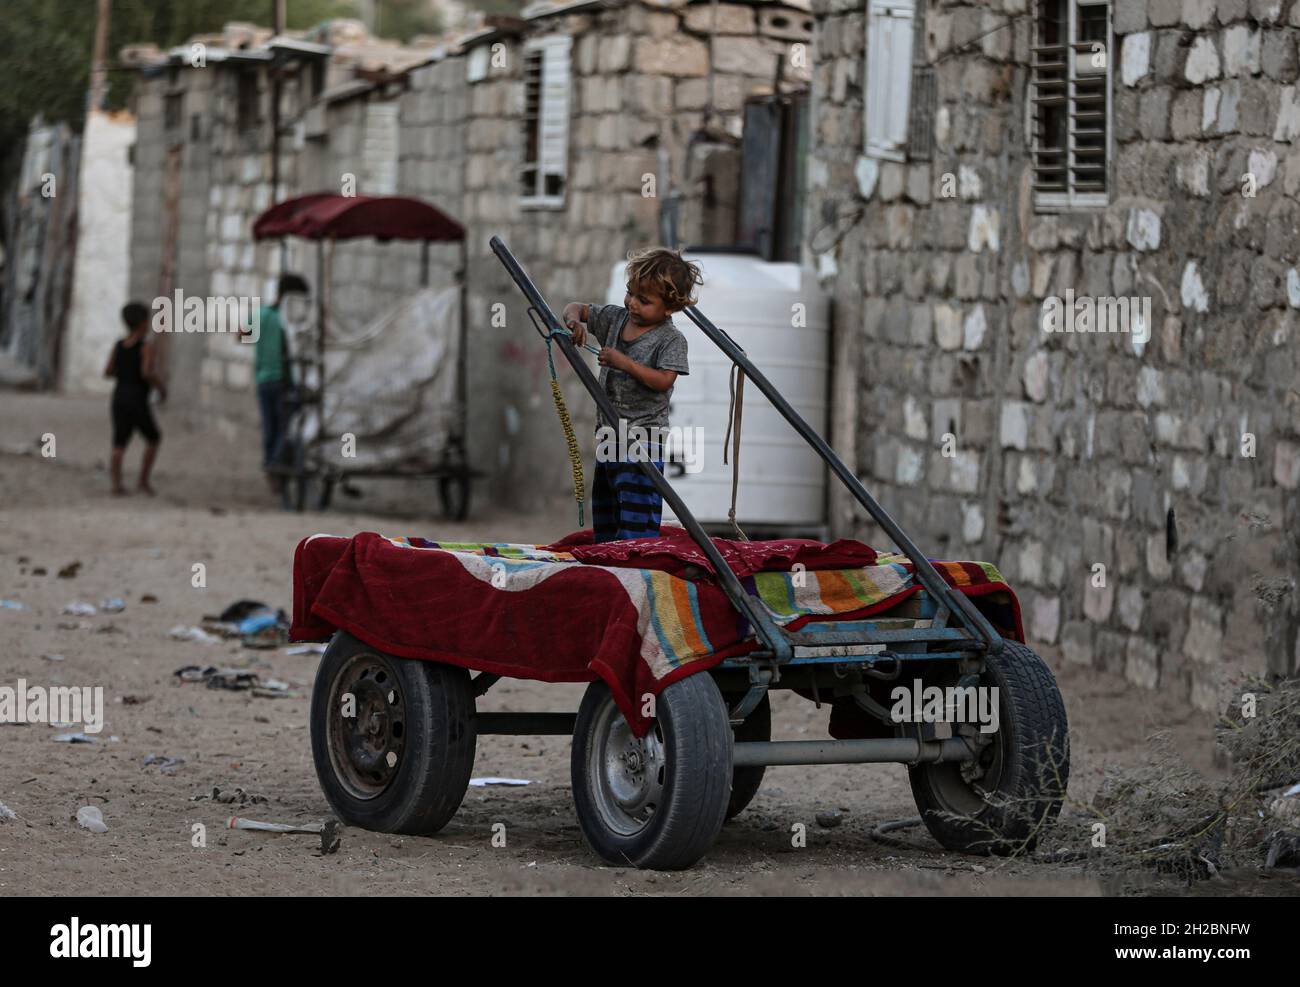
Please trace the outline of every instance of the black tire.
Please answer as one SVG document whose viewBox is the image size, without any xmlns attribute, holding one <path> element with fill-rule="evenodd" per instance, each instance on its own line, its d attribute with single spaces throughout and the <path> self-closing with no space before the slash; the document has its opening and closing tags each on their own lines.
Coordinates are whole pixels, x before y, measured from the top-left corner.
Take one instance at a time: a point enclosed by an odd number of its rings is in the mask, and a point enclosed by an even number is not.
<svg viewBox="0 0 1300 987">
<path fill-rule="evenodd" d="M 580 826 L 591 848 L 607 862 L 646 869 L 671 870 L 689 868 L 705 854 L 722 828 L 730 794 L 733 741 L 725 704 L 711 676 L 697 673 L 667 686 L 657 697 L 655 721 L 645 738 L 635 739 L 604 682 L 591 684 L 580 706 L 573 741 L 571 769 L 574 798 Z"/>
<path fill-rule="evenodd" d="M 998 687 L 999 728 L 979 758 L 984 777 L 973 781 L 963 777 L 963 764 L 956 762 L 922 764 L 908 768 L 915 801 L 929 832 L 948 850 L 1004 855 L 1029 852 L 1060 810 L 1069 778 L 1069 736 L 1064 704 L 1052 672 L 1038 655 L 1022 644 L 1007 640 L 1001 653 L 986 658 L 986 670 L 978 685 Z"/>
<path fill-rule="evenodd" d="M 325 652 L 316 676 L 311 705 L 311 738 L 315 769 L 327 800 L 342 822 L 374 831 L 409 834 L 431 834 L 444 826 L 460 806 L 468 786 L 476 748 L 475 707 L 469 673 L 463 668 L 387 655 L 340 631 Z M 353 695 L 352 717 L 345 716 L 345 694 Z"/>
<path fill-rule="evenodd" d="M 766 765 L 757 765 L 733 768 L 731 794 L 725 817 L 728 822 L 748 806 L 759 790 L 766 771 Z M 769 694 L 765 693 L 761 701 L 740 726 L 734 728 L 734 738 L 736 742 L 767 742 L 771 740 L 771 711 Z M 741 699 L 741 694 L 725 696 L 729 707 Z"/>
</svg>

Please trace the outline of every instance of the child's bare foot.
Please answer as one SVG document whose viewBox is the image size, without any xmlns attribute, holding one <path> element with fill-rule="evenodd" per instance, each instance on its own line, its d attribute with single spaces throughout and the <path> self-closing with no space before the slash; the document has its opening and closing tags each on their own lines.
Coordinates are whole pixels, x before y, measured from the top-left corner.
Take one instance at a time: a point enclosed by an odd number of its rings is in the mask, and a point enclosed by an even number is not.
<svg viewBox="0 0 1300 987">
<path fill-rule="evenodd" d="M 121 486 L 114 486 L 111 490 L 111 496 L 126 496 L 130 493 L 127 489 Z"/>
<path fill-rule="evenodd" d="M 147 481 L 143 481 L 139 484 L 138 489 L 149 496 L 155 496 L 156 492 Z"/>
</svg>

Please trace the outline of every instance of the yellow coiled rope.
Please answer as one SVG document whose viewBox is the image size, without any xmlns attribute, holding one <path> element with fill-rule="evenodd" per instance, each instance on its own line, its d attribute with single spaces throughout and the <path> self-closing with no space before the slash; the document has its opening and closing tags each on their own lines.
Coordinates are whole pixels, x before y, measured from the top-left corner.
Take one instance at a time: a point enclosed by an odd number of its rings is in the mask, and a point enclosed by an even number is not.
<svg viewBox="0 0 1300 987">
<path fill-rule="evenodd" d="M 568 452 L 572 471 L 575 499 L 578 506 L 578 527 L 584 527 L 584 482 L 583 463 L 570 416 L 552 364 L 551 363 L 551 390 L 568 448 Z"/>
</svg>

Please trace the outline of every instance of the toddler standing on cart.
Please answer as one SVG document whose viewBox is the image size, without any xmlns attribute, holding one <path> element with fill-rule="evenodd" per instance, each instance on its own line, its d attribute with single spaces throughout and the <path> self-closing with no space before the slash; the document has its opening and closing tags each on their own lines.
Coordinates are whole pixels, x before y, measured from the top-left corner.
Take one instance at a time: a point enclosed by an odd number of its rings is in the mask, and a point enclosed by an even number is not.
<svg viewBox="0 0 1300 987">
<path fill-rule="evenodd" d="M 583 346 L 588 332 L 601 343 L 599 384 L 609 397 L 621 421 L 610 422 L 597 410 L 597 461 L 592 483 L 592 507 L 595 542 L 652 537 L 659 535 L 663 498 L 637 464 L 637 439 L 642 439 L 653 467 L 663 472 L 663 446 L 669 423 L 669 403 L 677 375 L 689 373 L 687 340 L 673 323 L 670 315 L 694 303 L 693 290 L 702 280 L 698 266 L 683 259 L 679 252 L 663 248 L 651 248 L 631 253 L 627 267 L 627 291 L 623 306 L 570 302 L 561 315 L 577 346 Z"/>
</svg>

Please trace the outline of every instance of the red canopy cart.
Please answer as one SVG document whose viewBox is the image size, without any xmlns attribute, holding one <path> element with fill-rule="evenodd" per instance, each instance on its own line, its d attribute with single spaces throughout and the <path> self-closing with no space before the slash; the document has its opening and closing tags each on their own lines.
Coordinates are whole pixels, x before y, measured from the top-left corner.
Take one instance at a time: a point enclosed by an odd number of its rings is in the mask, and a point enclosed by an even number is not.
<svg viewBox="0 0 1300 987">
<path fill-rule="evenodd" d="M 484 474 L 469 467 L 466 445 L 466 331 L 464 306 L 466 264 L 465 227 L 433 205 L 413 197 L 348 195 L 313 193 L 285 200 L 266 210 L 253 224 L 255 240 L 301 237 L 317 242 L 316 324 L 310 346 L 296 346 L 290 362 L 298 372 L 298 386 L 285 437 L 285 456 L 277 471 L 285 475 L 285 507 L 301 511 L 308 505 L 323 508 L 329 504 L 334 486 L 351 477 L 427 477 L 437 479 L 444 516 L 460 521 L 468 514 L 471 480 Z M 436 456 L 407 457 L 378 465 L 350 465 L 326 454 L 330 424 L 326 416 L 326 353 L 332 341 L 329 306 L 333 243 L 356 238 L 372 238 L 382 243 L 394 240 L 421 242 L 421 286 L 429 286 L 429 243 L 452 242 L 461 244 L 456 278 L 459 318 L 455 328 L 454 393 L 445 443 Z"/>
</svg>

